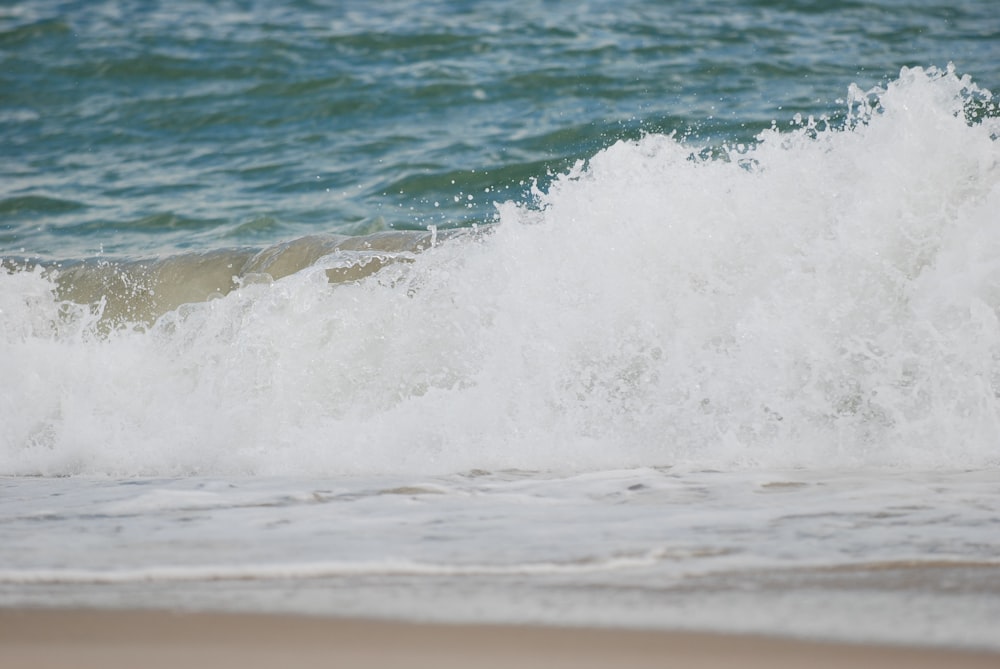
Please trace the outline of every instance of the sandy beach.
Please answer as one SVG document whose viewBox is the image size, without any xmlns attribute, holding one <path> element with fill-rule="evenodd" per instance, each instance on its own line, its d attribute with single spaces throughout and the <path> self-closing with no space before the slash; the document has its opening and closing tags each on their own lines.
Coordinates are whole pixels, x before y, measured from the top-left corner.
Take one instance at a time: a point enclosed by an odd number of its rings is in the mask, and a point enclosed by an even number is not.
<svg viewBox="0 0 1000 669">
<path fill-rule="evenodd" d="M 787 667 L 948 667 L 952 669 L 1000 666 L 1000 654 L 937 648 L 872 646 L 704 633 L 514 626 L 452 625 L 275 615 L 124 611 L 18 609 L 0 611 L 0 665 L 6 668 L 91 667 L 240 667 L 305 666 L 438 668 L 563 667 L 765 667 L 772 669 Z"/>
</svg>

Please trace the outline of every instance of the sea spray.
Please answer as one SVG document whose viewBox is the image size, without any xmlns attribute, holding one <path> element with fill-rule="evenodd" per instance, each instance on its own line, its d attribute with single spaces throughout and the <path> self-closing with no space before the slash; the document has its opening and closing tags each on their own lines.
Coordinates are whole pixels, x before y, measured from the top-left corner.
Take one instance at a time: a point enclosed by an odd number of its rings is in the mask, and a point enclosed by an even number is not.
<svg viewBox="0 0 1000 669">
<path fill-rule="evenodd" d="M 756 143 L 709 156 L 673 136 L 653 135 L 612 145 L 535 192 L 534 201 L 502 203 L 490 232 L 452 239 L 348 281 L 331 282 L 330 269 L 344 268 L 344 255 L 328 254 L 277 280 L 237 282 L 215 299 L 184 304 L 138 326 L 101 327 L 101 300 L 82 305 L 61 297 L 51 277 L 38 270 L 0 274 L 2 319 L 0 473 L 49 475 L 320 474 L 669 466 L 689 468 L 804 467 L 956 468 L 1000 463 L 1000 260 L 1000 155 L 996 109 L 969 119 L 969 109 L 989 107 L 992 96 L 952 71 L 912 68 L 881 90 L 850 93 L 845 124 L 809 122 L 763 132 Z"/>
</svg>

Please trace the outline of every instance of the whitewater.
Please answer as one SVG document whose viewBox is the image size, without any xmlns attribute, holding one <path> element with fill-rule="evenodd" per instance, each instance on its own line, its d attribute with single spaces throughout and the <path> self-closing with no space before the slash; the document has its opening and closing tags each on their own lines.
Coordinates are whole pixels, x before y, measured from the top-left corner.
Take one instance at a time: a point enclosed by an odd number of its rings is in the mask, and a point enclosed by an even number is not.
<svg viewBox="0 0 1000 669">
<path fill-rule="evenodd" d="M 17 476 L 351 475 L 512 469 L 573 471 L 644 466 L 731 469 L 786 467 L 983 468 L 997 465 L 1000 379 L 1000 268 L 998 126 L 991 94 L 950 70 L 911 68 L 880 90 L 848 90 L 843 121 L 796 119 L 762 132 L 755 143 L 706 152 L 671 134 L 618 142 L 556 177 L 527 201 L 497 202 L 495 223 L 459 231 L 391 232 L 369 237 L 313 236 L 260 250 L 225 249 L 143 262 L 98 258 L 70 263 L 7 258 L 0 279 L 0 376 L 6 380 L 0 402 L 0 473 Z"/>
</svg>

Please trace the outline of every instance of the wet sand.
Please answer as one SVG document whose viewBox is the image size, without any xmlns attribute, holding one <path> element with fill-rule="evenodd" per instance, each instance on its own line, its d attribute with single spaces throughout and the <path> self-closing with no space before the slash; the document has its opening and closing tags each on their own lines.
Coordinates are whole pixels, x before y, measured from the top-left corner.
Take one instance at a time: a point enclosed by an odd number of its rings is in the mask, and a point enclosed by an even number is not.
<svg viewBox="0 0 1000 669">
<path fill-rule="evenodd" d="M 35 609 L 0 610 L 0 665 L 6 669 L 63 667 L 111 669 L 142 666 L 146 669 L 207 667 L 220 668 L 291 667 L 314 666 L 375 668 L 404 666 L 410 669 L 508 668 L 687 667 L 730 667 L 779 669 L 785 667 L 905 667 L 915 669 L 946 666 L 950 669 L 1000 667 L 1000 653 L 934 648 L 862 645 L 705 633 L 525 626 L 428 624 L 282 615 Z"/>
</svg>

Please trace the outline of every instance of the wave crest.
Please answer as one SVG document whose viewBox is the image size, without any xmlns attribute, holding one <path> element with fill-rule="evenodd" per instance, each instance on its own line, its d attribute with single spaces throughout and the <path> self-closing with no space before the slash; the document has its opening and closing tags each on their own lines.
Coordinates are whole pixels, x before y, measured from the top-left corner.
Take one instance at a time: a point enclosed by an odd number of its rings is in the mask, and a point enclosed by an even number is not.
<svg viewBox="0 0 1000 669">
<path fill-rule="evenodd" d="M 4 379 L 26 379 L 20 392 L 4 394 L 2 414 L 13 417 L 0 438 L 0 471 L 5 473 L 90 474 L 435 472 L 516 467 L 530 469 L 670 465 L 700 468 L 892 466 L 905 468 L 982 466 L 1000 463 L 1000 316 L 1000 155 L 994 98 L 951 70 L 912 68 L 878 92 L 850 92 L 846 124 L 807 122 L 763 132 L 755 145 L 730 147 L 711 159 L 672 136 L 653 135 L 612 145 L 535 193 L 532 203 L 503 203 L 489 235 L 464 235 L 437 246 L 416 235 L 416 245 L 377 252 L 401 262 L 366 264 L 346 256 L 347 281 L 330 282 L 344 245 L 298 253 L 295 243 L 254 257 L 273 282 L 233 281 L 220 298 L 167 311 L 147 330 L 121 329 L 98 338 L 5 325 Z M 1 309 L 29 320 L 67 304 L 58 294 L 46 298 L 39 273 L 0 276 Z"/>
</svg>

